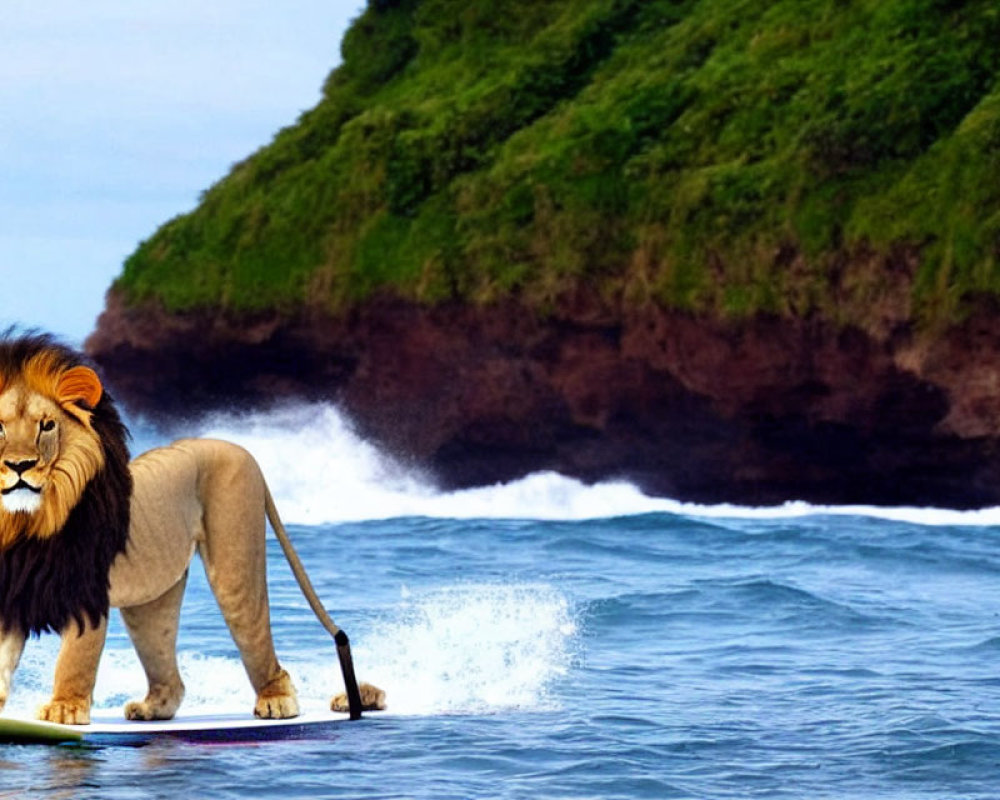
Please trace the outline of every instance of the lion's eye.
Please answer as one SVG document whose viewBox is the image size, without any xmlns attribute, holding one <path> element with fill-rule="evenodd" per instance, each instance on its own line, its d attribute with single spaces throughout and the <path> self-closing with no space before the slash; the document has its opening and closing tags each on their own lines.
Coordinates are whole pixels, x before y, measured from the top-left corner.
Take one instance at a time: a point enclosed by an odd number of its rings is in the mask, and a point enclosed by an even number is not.
<svg viewBox="0 0 1000 800">
<path fill-rule="evenodd" d="M 55 429 L 56 425 L 55 421 L 51 419 L 45 419 L 40 424 L 40 430 L 43 432 L 49 432 Z"/>
</svg>

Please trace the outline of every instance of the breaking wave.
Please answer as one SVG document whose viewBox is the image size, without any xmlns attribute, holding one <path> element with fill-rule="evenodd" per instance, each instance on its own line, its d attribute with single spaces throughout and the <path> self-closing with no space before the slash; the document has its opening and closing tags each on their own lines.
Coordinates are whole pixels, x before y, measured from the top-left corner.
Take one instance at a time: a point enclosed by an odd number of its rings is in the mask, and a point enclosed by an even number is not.
<svg viewBox="0 0 1000 800">
<path fill-rule="evenodd" d="M 820 506 L 795 501 L 771 507 L 746 507 L 727 504 L 703 505 L 647 496 L 626 481 L 609 481 L 591 485 L 551 472 L 537 473 L 509 483 L 449 492 L 437 490 L 429 476 L 407 466 L 362 439 L 333 404 L 302 404 L 243 415 L 212 415 L 194 426 L 192 434 L 230 439 L 248 448 L 260 462 L 287 522 L 313 524 L 420 516 L 463 519 L 476 518 L 517 518 L 547 520 L 581 520 L 663 512 L 687 517 L 785 519 L 819 515 L 862 516 L 926 525 L 958 525 L 979 526 L 1000 524 L 1000 508 L 966 511 L 920 507 Z"/>
</svg>

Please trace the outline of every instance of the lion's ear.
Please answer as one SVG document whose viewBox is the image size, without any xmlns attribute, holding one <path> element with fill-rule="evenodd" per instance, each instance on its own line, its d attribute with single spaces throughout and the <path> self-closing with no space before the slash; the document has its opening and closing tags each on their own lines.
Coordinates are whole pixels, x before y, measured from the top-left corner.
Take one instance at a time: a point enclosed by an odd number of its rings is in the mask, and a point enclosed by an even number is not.
<svg viewBox="0 0 1000 800">
<path fill-rule="evenodd" d="M 103 387 L 96 373 L 90 368 L 83 366 L 76 366 L 67 370 L 60 376 L 57 387 L 58 401 L 62 403 L 72 403 L 81 402 L 91 409 L 95 408 L 101 399 L 103 392 Z"/>
</svg>

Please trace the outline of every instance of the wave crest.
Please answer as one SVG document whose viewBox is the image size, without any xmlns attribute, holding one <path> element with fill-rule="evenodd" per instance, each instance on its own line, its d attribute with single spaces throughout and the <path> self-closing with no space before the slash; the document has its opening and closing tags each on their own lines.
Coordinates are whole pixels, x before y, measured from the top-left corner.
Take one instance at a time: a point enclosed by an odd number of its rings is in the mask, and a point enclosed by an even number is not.
<svg viewBox="0 0 1000 800">
<path fill-rule="evenodd" d="M 868 506 L 819 506 L 793 500 L 778 506 L 748 507 L 729 504 L 704 505 L 648 496 L 626 481 L 610 481 L 590 485 L 550 472 L 537 473 L 509 483 L 452 492 L 438 491 L 429 475 L 408 466 L 362 439 L 336 407 L 327 403 L 294 405 L 265 412 L 211 415 L 196 426 L 195 434 L 227 439 L 243 445 L 259 460 L 286 521 L 305 525 L 416 516 L 464 519 L 475 518 L 513 518 L 551 520 L 583 520 L 656 513 L 711 519 L 790 519 L 814 516 L 859 516 L 921 525 L 991 526 L 1000 524 L 1000 508 L 965 511 L 934 508 L 892 508 Z"/>
</svg>

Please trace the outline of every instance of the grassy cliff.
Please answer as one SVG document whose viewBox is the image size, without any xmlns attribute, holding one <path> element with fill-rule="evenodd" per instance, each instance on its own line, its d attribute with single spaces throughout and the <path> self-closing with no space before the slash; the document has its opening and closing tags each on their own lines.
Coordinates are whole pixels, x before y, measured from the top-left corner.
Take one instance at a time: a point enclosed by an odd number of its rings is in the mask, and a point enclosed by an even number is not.
<svg viewBox="0 0 1000 800">
<path fill-rule="evenodd" d="M 168 310 L 207 308 L 236 311 L 317 306 L 336 313 L 382 289 L 429 304 L 454 299 L 480 304 L 514 294 L 543 311 L 581 280 L 612 298 L 729 317 L 761 312 L 859 322 L 894 285 L 905 284 L 909 314 L 926 322 L 958 319 L 970 297 L 1000 294 L 1000 8 L 991 0 L 956 3 L 922 0 L 372 0 L 342 41 L 343 63 L 327 78 L 321 102 L 206 191 L 196 210 L 167 222 L 130 256 L 115 286 L 127 303 L 157 300 Z"/>
</svg>

